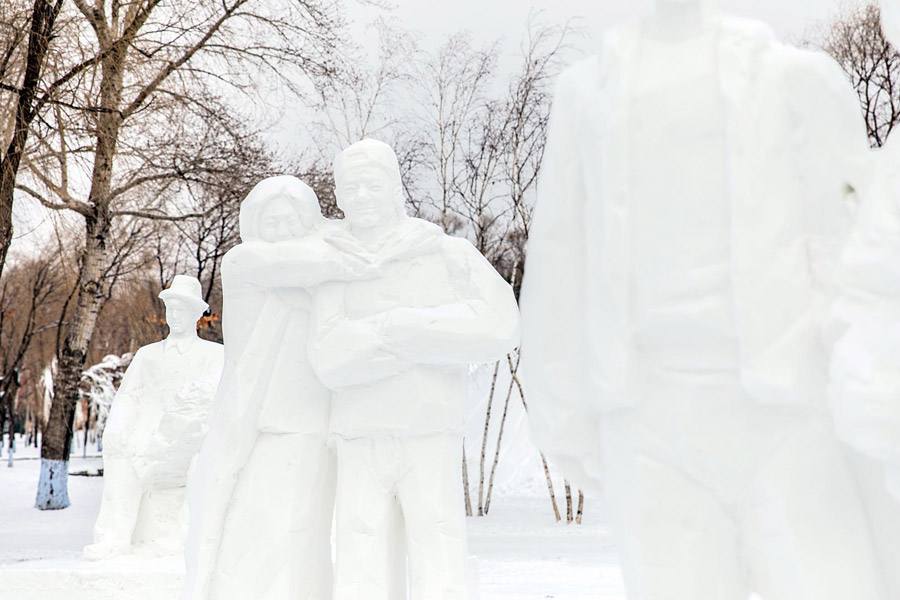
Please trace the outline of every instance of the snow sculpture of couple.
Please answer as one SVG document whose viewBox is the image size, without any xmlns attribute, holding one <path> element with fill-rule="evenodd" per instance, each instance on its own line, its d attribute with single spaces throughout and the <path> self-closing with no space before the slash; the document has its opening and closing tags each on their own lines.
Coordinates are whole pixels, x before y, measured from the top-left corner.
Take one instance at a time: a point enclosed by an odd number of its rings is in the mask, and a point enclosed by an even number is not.
<svg viewBox="0 0 900 600">
<path fill-rule="evenodd" d="M 337 202 L 347 217 L 340 222 L 323 219 L 314 191 L 296 178 L 281 175 L 259 182 L 240 207 L 241 243 L 225 256 L 222 269 L 225 365 L 190 488 L 190 522 L 186 553 L 187 573 L 182 596 L 186 600 L 325 600 L 394 600 L 407 594 L 403 566 L 408 559 L 411 598 L 467 599 L 465 525 L 460 475 L 462 402 L 466 392 L 468 363 L 496 360 L 518 344 L 518 308 L 511 288 L 469 242 L 445 235 L 437 226 L 405 215 L 398 161 L 389 145 L 365 139 L 340 152 L 334 164 Z M 333 584 L 330 536 L 336 504 L 336 561 Z M 399 550 L 405 542 L 408 557 Z"/>
</svg>

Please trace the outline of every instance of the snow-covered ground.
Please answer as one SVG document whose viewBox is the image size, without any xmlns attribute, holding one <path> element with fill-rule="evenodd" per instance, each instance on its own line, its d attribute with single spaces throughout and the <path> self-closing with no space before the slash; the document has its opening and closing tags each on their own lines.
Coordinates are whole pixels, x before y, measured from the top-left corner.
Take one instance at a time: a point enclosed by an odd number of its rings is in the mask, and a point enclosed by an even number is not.
<svg viewBox="0 0 900 600">
<path fill-rule="evenodd" d="M 556 525 L 547 493 L 537 485 L 497 487 L 489 516 L 468 519 L 470 553 L 479 557 L 481 600 L 536 600 L 550 598 L 562 600 L 624 600 L 624 594 L 608 531 L 602 519 L 602 508 L 588 498 L 585 504 L 584 522 L 580 525 Z M 28 560 L 77 560 L 84 545 L 90 543 L 92 526 L 98 512 L 102 486 L 102 477 L 69 476 L 69 490 L 72 506 L 66 510 L 42 512 L 32 508 L 40 462 L 35 448 L 25 448 L 21 439 L 13 468 L 6 468 L 6 444 L 0 464 L 0 568 Z M 89 448 L 89 458 L 81 459 L 81 449 L 76 447 L 70 469 L 71 473 L 96 471 L 102 460 Z M 20 600 L 9 596 L 0 587 L 0 600 Z M 563 511 L 564 498 L 559 494 Z"/>
</svg>

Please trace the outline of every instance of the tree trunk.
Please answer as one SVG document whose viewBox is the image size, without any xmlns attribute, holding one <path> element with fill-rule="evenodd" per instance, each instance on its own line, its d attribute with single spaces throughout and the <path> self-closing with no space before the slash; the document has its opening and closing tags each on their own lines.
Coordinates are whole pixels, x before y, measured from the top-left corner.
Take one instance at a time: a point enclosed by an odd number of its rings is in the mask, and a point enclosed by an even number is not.
<svg viewBox="0 0 900 600">
<path fill-rule="evenodd" d="M 485 472 L 485 465 L 487 449 L 487 443 L 490 423 L 492 410 L 492 404 L 495 393 L 500 361 L 497 361 L 494 369 L 488 402 L 487 404 L 479 468 L 478 506 L 477 504 L 478 516 L 484 516 L 484 494 Z"/>
<path fill-rule="evenodd" d="M 41 447 L 42 468 L 35 507 L 43 510 L 67 508 L 70 504 L 67 491 L 68 460 L 71 450 L 74 417 L 79 395 L 79 387 L 90 342 L 103 299 L 102 266 L 106 258 L 106 241 L 109 231 L 107 219 L 102 223 L 89 218 L 87 226 L 88 234 L 80 268 L 78 298 L 60 354 L 59 370 L 54 385 L 54 396 L 48 419 L 43 432 Z"/>
<path fill-rule="evenodd" d="M 505 422 L 507 418 L 509 405 L 513 389 L 514 383 L 512 376 L 516 373 L 518 366 L 518 362 L 513 366 L 511 355 L 507 353 L 507 360 L 510 371 L 511 378 L 506 395 L 502 412 L 493 461 L 488 481 L 488 486 L 485 500 L 484 513 L 488 515 L 490 506 L 494 481 L 497 467 L 498 466 L 503 434 L 505 429 Z"/>
<path fill-rule="evenodd" d="M 564 479 L 564 485 L 566 500 L 566 520 L 567 524 L 572 523 L 574 519 L 573 508 L 573 499 L 572 494 L 571 487 L 568 481 Z"/>
<path fill-rule="evenodd" d="M 87 406 L 86 415 L 84 423 L 83 450 L 82 455 L 83 458 L 87 458 L 87 449 L 89 441 L 89 429 L 91 414 L 91 406 L 90 402 L 87 402 Z"/>
<path fill-rule="evenodd" d="M 3 269 L 13 233 L 12 212 L 16 178 L 27 141 L 30 125 L 36 115 L 34 108 L 34 100 L 54 25 L 62 4 L 62 0 L 34 0 L 24 76 L 18 96 L 13 134 L 5 153 L 0 161 L 0 276 Z"/>
<path fill-rule="evenodd" d="M 584 501 L 584 497 L 583 492 L 579 489 L 578 496 L 578 502 L 576 515 L 575 522 L 580 525 L 582 522 Z"/>
<path fill-rule="evenodd" d="M 9 377 L 12 378 L 7 386 L 5 386 L 5 398 L 7 402 L 7 411 L 9 416 L 8 423 L 8 433 L 9 437 L 8 454 L 8 467 L 12 468 L 14 465 L 13 461 L 16 450 L 15 437 L 15 409 L 16 399 L 19 387 L 19 373 L 17 369 L 13 369 Z"/>
<path fill-rule="evenodd" d="M 470 491 L 466 454 L 465 451 L 465 439 L 463 439 L 462 462 L 462 473 L 464 492 L 464 496 L 466 516 L 473 516 Z"/>
<path fill-rule="evenodd" d="M 561 518 L 550 473 L 548 464 L 546 458 L 542 452 L 540 455 L 551 501 L 552 507 L 556 521 L 560 523 Z"/>
<path fill-rule="evenodd" d="M 76 305 L 60 352 L 59 369 L 54 385 L 55 394 L 41 444 L 42 467 L 35 506 L 41 510 L 66 508 L 70 504 L 67 491 L 68 461 L 71 449 L 74 414 L 79 397 L 79 388 L 89 346 L 104 298 L 104 286 L 103 275 L 108 253 L 107 243 L 111 227 L 109 207 L 113 165 L 122 118 L 119 108 L 122 90 L 122 67 L 125 57 L 125 49 L 112 50 L 103 61 L 100 94 L 101 111 L 97 115 L 96 145 L 89 201 L 90 211 L 85 216 L 86 239 L 78 276 Z"/>
</svg>

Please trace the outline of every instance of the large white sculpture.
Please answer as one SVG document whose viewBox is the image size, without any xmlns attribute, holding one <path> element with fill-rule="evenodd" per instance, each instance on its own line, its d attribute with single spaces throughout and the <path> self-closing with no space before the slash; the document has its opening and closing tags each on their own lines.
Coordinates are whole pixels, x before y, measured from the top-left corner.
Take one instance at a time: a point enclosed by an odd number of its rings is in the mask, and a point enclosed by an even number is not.
<svg viewBox="0 0 900 600">
<path fill-rule="evenodd" d="M 554 102 L 523 289 L 523 359 L 533 436 L 573 480 L 602 486 L 616 536 L 630 600 L 744 600 L 754 591 L 764 598 L 888 600 L 883 574 L 853 474 L 835 434 L 826 402 L 826 356 L 818 334 L 840 246 L 850 225 L 856 189 L 864 184 L 868 149 L 858 103 L 839 68 L 826 56 L 781 45 L 762 24 L 718 16 L 698 0 L 657 0 L 655 13 L 643 22 L 607 33 L 600 55 L 583 61 L 562 74 Z"/>
<path fill-rule="evenodd" d="M 517 346 L 518 308 L 511 288 L 468 241 L 446 235 L 434 225 L 405 215 L 399 167 L 391 147 L 373 140 L 363 140 L 347 148 L 335 160 L 336 198 L 346 217 L 347 229 L 341 237 L 347 245 L 357 244 L 374 257 L 380 273 L 374 279 L 321 285 L 315 294 L 310 359 L 321 380 L 334 391 L 330 426 L 337 444 L 335 600 L 394 600 L 390 583 L 396 558 L 390 550 L 393 517 L 399 504 L 406 533 L 411 600 L 467 598 L 465 520 L 460 476 L 462 405 L 467 390 L 468 364 L 496 360 Z"/>
<path fill-rule="evenodd" d="M 350 280 L 375 274 L 370 261 L 359 252 L 350 253 L 326 240 L 334 227 L 323 220 L 314 191 L 295 177 L 281 176 L 262 180 L 241 204 L 240 227 L 242 243 L 225 254 L 222 267 L 223 317 L 226 362 L 206 440 L 197 463 L 197 474 L 190 484 L 190 525 L 186 555 L 187 573 L 182 595 L 185 600 L 324 599 L 331 595 L 331 534 L 335 469 L 333 451 L 327 444 L 330 391 L 320 383 L 307 360 L 307 330 L 312 300 L 307 289 L 325 280 Z"/>
<path fill-rule="evenodd" d="M 201 285 L 195 277 L 177 275 L 169 288 L 158 294 L 165 303 L 169 335 L 165 340 L 142 347 L 136 353 L 122 380 L 109 415 L 103 438 L 104 483 L 101 507 L 94 531 L 94 543 L 83 550 L 86 558 L 101 559 L 133 551 L 158 555 L 179 554 L 183 548 L 186 525 L 184 518 L 185 489 L 191 464 L 199 449 L 206 431 L 205 420 L 222 370 L 223 350 L 221 345 L 197 337 L 196 324 L 208 306 L 201 296 Z"/>
<path fill-rule="evenodd" d="M 897 258 L 900 253 L 900 136 L 894 131 L 884 147 L 875 152 L 872 177 L 865 191 L 865 200 L 843 253 L 838 278 L 839 296 L 831 312 L 825 338 L 834 341 L 829 392 L 839 436 L 857 452 L 853 457 L 860 487 L 864 494 L 882 559 L 891 587 L 891 598 L 900 597 L 900 374 L 900 269 Z M 900 49 L 900 2 L 889 0 L 882 5 L 883 28 L 895 46 Z"/>
</svg>

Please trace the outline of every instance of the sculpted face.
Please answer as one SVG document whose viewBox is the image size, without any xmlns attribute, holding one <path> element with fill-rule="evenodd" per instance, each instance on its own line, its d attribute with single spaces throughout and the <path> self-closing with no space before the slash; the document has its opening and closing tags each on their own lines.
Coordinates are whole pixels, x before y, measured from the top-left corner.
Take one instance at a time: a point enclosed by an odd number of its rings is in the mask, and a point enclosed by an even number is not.
<svg viewBox="0 0 900 600">
<path fill-rule="evenodd" d="M 166 310 L 165 317 L 170 331 L 170 335 L 179 336 L 196 331 L 196 323 L 202 315 L 202 311 L 198 312 L 197 308 L 186 301 L 175 298 L 169 298 L 165 303 Z"/>
<path fill-rule="evenodd" d="M 351 227 L 358 230 L 368 230 L 386 228 L 399 217 L 398 200 L 399 189 L 389 175 L 380 168 L 368 165 L 350 169 L 345 174 L 338 193 L 338 203 Z"/>
<path fill-rule="evenodd" d="M 278 196 L 268 200 L 260 213 L 258 222 L 259 236 L 266 242 L 277 242 L 300 237 L 304 232 L 304 226 L 296 210 L 284 196 Z"/>
</svg>

